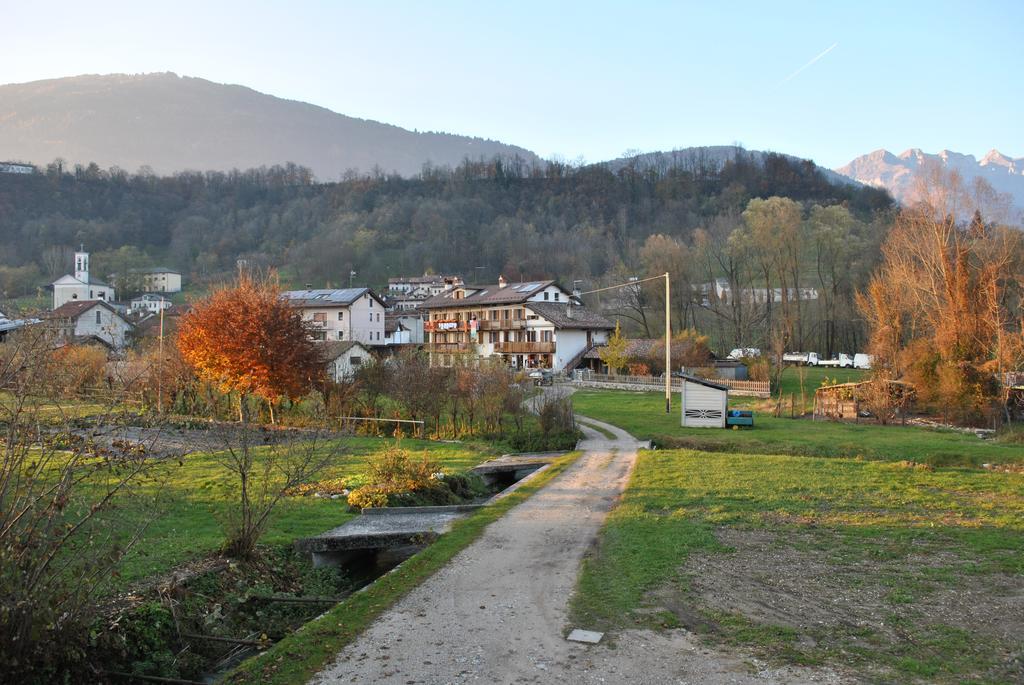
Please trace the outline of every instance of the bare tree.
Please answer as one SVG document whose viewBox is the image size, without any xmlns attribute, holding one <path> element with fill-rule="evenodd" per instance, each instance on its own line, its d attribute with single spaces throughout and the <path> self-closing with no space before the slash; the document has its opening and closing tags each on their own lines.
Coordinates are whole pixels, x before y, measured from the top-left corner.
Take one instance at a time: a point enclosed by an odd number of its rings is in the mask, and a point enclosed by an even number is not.
<svg viewBox="0 0 1024 685">
<path fill-rule="evenodd" d="M 142 486 L 153 485 L 151 450 L 101 447 L 89 437 L 114 430 L 125 417 L 112 402 L 91 416 L 89 432 L 80 432 L 62 406 L 60 396 L 46 396 L 47 380 L 62 372 L 61 360 L 55 360 L 52 333 L 37 325 L 13 335 L 0 347 L 0 386 L 5 394 L 0 410 L 3 440 L 0 451 L 0 660 L 4 665 L 3 679 L 13 682 L 63 681 L 80 668 L 90 626 L 98 611 L 98 594 L 111 581 L 124 558 L 159 511 L 159 501 Z"/>
<path fill-rule="evenodd" d="M 289 432 L 263 429 L 251 430 L 247 424 L 239 427 L 223 427 L 221 435 L 224 451 L 216 453 L 216 458 L 224 469 L 235 476 L 239 485 L 237 507 L 229 508 L 223 520 L 226 535 L 224 553 L 236 558 L 250 558 L 255 554 L 257 544 L 269 521 L 273 511 L 288 489 L 307 481 L 330 462 L 336 447 L 318 431 Z"/>
</svg>

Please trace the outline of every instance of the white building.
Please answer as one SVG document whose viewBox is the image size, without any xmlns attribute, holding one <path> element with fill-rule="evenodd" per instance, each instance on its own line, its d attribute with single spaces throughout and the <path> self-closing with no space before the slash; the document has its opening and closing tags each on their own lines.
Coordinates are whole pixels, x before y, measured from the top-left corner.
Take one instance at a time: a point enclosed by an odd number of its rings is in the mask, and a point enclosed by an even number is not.
<svg viewBox="0 0 1024 685">
<path fill-rule="evenodd" d="M 729 303 L 735 301 L 735 295 L 727 279 L 720 277 L 712 283 L 705 283 L 694 286 L 694 290 L 699 292 L 702 296 L 702 302 L 706 307 L 710 304 L 712 291 L 716 300 L 723 303 Z M 762 288 L 747 288 L 739 291 L 740 302 L 751 304 L 764 304 L 768 302 L 770 292 L 771 299 L 775 304 L 783 301 L 783 288 L 768 289 Z M 787 288 L 787 299 L 791 301 L 802 300 L 806 301 L 817 300 L 819 296 L 817 289 L 812 287 Z"/>
<path fill-rule="evenodd" d="M 388 279 L 388 299 L 392 309 L 400 311 L 416 310 L 420 304 L 430 298 L 463 284 L 462 279 L 454 275 L 425 275 L 421 277 L 394 277 Z"/>
<path fill-rule="evenodd" d="M 359 288 L 285 291 L 281 296 L 302 310 L 303 319 L 312 327 L 314 341 L 326 341 L 353 340 L 370 346 L 385 345 L 385 305 L 382 299 L 367 287 Z"/>
<path fill-rule="evenodd" d="M 59 337 L 67 342 L 79 342 L 93 339 L 101 341 L 116 350 L 126 347 L 132 327 L 109 303 L 100 300 L 68 301 L 50 313 L 47 317 L 55 328 Z"/>
<path fill-rule="evenodd" d="M 131 312 L 145 312 L 158 313 L 161 309 L 165 310 L 172 306 L 171 300 L 160 295 L 152 293 L 146 293 L 130 300 L 129 307 Z"/>
<path fill-rule="evenodd" d="M 35 171 L 35 167 L 30 164 L 15 162 L 0 162 L 0 173 L 21 174 L 33 174 Z"/>
<path fill-rule="evenodd" d="M 688 375 L 684 375 L 680 393 L 681 419 L 681 425 L 685 427 L 706 427 L 725 428 L 726 424 L 728 392 L 728 387 L 703 378 Z"/>
<path fill-rule="evenodd" d="M 130 269 L 129 273 L 140 280 L 139 287 L 144 292 L 158 292 L 173 293 L 182 291 L 182 278 L 180 272 L 164 267 L 149 267 L 151 268 Z"/>
<path fill-rule="evenodd" d="M 90 277 L 89 270 L 89 253 L 82 251 L 74 253 L 75 273 L 63 276 L 52 284 L 53 294 L 53 310 L 58 309 L 67 302 L 99 300 L 109 302 L 114 299 L 114 289 L 107 284 Z"/>
<path fill-rule="evenodd" d="M 340 382 L 351 379 L 362 365 L 368 361 L 371 353 L 368 349 L 355 340 L 327 342 L 322 346 L 327 376 L 336 382 Z"/>
<path fill-rule="evenodd" d="M 415 311 L 390 311 L 385 317 L 385 343 L 389 345 L 412 344 L 422 344 L 424 340 L 424 322 L 420 314 Z"/>
<path fill-rule="evenodd" d="M 487 358 L 498 354 L 515 368 L 549 368 L 557 371 L 574 369 L 590 349 L 606 342 L 615 324 L 583 306 L 564 289 L 552 280 L 510 284 L 500 277 L 498 284 L 482 286 L 459 286 L 425 301 L 420 308 L 430 313 L 425 325 L 425 339 L 433 364 L 450 365 L 456 354 L 468 354 Z"/>
</svg>

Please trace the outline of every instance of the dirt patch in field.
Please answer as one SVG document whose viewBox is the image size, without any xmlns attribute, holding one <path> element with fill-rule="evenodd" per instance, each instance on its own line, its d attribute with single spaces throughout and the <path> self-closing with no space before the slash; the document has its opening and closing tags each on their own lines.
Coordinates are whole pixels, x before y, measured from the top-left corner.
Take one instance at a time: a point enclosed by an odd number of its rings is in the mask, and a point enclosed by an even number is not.
<svg viewBox="0 0 1024 685">
<path fill-rule="evenodd" d="M 90 440 L 98 446 L 115 452 L 133 450 L 160 458 L 180 458 L 196 452 L 224 451 L 229 445 L 236 446 L 240 444 L 243 430 L 240 426 L 218 423 L 206 428 L 186 428 L 171 426 L 150 427 L 136 426 L 106 426 L 99 428 L 75 430 L 76 435 Z M 250 445 L 257 446 L 281 443 L 290 440 L 335 438 L 341 434 L 304 429 L 252 426 L 248 428 Z"/>
<path fill-rule="evenodd" d="M 1004 640 L 1018 638 L 1024 631 L 1024 577 L 995 573 L 985 574 L 971 573 L 971 564 L 951 552 L 913 553 L 893 560 L 844 560 L 826 550 L 816 549 L 815 536 L 783 536 L 764 531 L 720 530 L 717 538 L 734 552 L 694 554 L 686 567 L 693 593 L 703 606 L 719 611 L 741 614 L 757 622 L 788 627 L 800 631 L 823 627 L 868 627 L 897 636 L 889 617 L 913 611 L 917 623 L 952 625 L 979 635 Z"/>
<path fill-rule="evenodd" d="M 733 551 L 692 554 L 684 568 L 690 591 L 682 594 L 665 589 L 649 599 L 673 613 L 682 625 L 698 633 L 730 635 L 734 629 L 719 624 L 741 615 L 755 627 L 777 627 L 795 632 L 795 649 L 846 653 L 851 648 L 865 647 L 876 653 L 898 655 L 943 631 L 963 631 L 965 648 L 983 653 L 977 662 L 990 674 L 1024 676 L 1021 661 L 1024 651 L 1024 576 L 978 572 L 974 565 L 951 551 L 933 549 L 912 550 L 890 559 L 875 559 L 869 555 L 844 553 L 843 546 L 820 536 L 833 535 L 825 531 L 807 534 L 780 534 L 764 531 L 719 529 L 717 539 Z"/>
</svg>

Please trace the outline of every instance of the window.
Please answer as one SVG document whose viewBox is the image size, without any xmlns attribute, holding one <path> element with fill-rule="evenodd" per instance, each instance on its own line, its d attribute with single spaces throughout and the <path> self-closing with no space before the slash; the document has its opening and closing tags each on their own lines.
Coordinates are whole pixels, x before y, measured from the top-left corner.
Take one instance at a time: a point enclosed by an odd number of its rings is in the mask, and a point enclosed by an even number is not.
<svg viewBox="0 0 1024 685">
<path fill-rule="evenodd" d="M 344 336 L 344 335 L 343 331 L 338 331 L 337 336 L 338 340 L 342 340 Z"/>
<path fill-rule="evenodd" d="M 313 314 L 312 320 L 315 322 L 324 323 L 326 322 L 326 313 L 322 312 L 318 312 Z"/>
<path fill-rule="evenodd" d="M 380 322 L 380 315 L 378 312 L 376 316 L 376 321 L 379 322 Z"/>
<path fill-rule="evenodd" d="M 549 300 L 549 294 L 546 290 L 544 293 L 544 299 L 545 301 Z"/>
<path fill-rule="evenodd" d="M 98 325 L 102 324 L 102 312 L 98 310 L 97 310 L 95 314 L 95 323 Z"/>
<path fill-rule="evenodd" d="M 373 300 L 372 298 L 368 298 L 369 300 L 369 307 L 372 308 L 373 308 Z"/>
<path fill-rule="evenodd" d="M 361 356 L 351 356 L 349 360 L 351 366 L 360 366 L 361 364 Z"/>
<path fill-rule="evenodd" d="M 555 301 L 559 301 L 560 299 L 560 293 L 556 291 L 554 294 L 554 299 Z"/>
<path fill-rule="evenodd" d="M 552 342 L 552 331 L 548 330 L 542 330 L 541 333 L 541 342 Z"/>
<path fill-rule="evenodd" d="M 316 330 L 312 332 L 312 339 L 315 341 L 326 341 L 326 332 L 322 330 Z"/>
<path fill-rule="evenodd" d="M 338 311 L 338 315 L 337 317 L 338 321 L 343 321 L 344 317 L 344 312 L 342 311 Z"/>
</svg>

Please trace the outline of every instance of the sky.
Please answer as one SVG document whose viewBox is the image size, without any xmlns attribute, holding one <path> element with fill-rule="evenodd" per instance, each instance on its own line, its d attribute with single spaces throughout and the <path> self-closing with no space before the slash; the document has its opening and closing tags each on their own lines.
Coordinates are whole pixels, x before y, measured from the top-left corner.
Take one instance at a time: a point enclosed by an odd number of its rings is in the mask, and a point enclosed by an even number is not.
<svg viewBox="0 0 1024 685">
<path fill-rule="evenodd" d="M 349 115 L 416 129 L 474 135 L 523 146 L 545 157 L 596 162 L 634 151 L 666 150 L 697 145 L 731 144 L 798 155 L 833 168 L 880 147 L 896 153 L 915 146 L 931 153 L 946 149 L 981 156 L 993 147 L 1013 157 L 1024 157 L 1024 58 L 1019 33 L 1024 24 L 1024 1 L 774 2 L 490 2 L 280 1 L 83 2 L 0 0 L 0 84 L 84 74 L 171 72 L 248 86 L 271 95 L 309 102 Z"/>
</svg>

